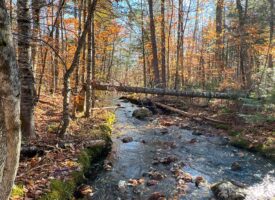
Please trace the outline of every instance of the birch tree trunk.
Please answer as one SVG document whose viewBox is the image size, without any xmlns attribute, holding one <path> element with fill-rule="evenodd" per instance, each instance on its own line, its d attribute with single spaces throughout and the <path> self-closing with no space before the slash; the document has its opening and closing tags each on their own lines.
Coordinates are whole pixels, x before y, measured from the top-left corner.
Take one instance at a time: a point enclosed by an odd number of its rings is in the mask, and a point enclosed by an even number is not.
<svg viewBox="0 0 275 200">
<path fill-rule="evenodd" d="M 32 3 L 32 12 L 33 24 L 32 35 L 33 43 L 31 49 L 31 59 L 34 76 L 35 76 L 36 69 L 37 63 L 37 51 L 38 53 L 37 39 L 39 35 L 40 31 L 40 10 L 42 1 L 40 0 L 33 0 Z"/>
<path fill-rule="evenodd" d="M 16 63 L 16 59 L 11 30 L 9 16 L 5 4 L 5 0 L 0 0 L 0 78 L 1 82 L 0 89 L 0 200 L 8 200 L 10 195 L 11 190 L 13 185 L 17 170 L 19 161 L 20 147 L 21 140 L 20 123 L 20 88 L 18 70 Z"/>
<path fill-rule="evenodd" d="M 23 137 L 27 139 L 35 136 L 34 117 L 35 94 L 33 70 L 31 64 L 31 51 L 30 38 L 31 34 L 30 32 L 31 28 L 30 5 L 30 0 L 17 0 L 17 12 L 18 18 L 17 16 L 18 30 L 18 62 L 20 75 L 21 85 L 21 111 L 20 116 L 22 133 Z"/>
</svg>

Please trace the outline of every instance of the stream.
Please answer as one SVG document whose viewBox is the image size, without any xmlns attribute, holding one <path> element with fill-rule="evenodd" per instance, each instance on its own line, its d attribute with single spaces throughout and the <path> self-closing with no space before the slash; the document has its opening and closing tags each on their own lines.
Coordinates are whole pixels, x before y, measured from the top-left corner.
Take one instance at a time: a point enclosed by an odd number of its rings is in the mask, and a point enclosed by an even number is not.
<svg viewBox="0 0 275 200">
<path fill-rule="evenodd" d="M 113 137 L 113 149 L 109 157 L 112 167 L 110 171 L 101 171 L 94 180 L 90 183 L 94 189 L 94 193 L 91 199 L 96 200 L 127 200 L 135 199 L 146 200 L 155 192 L 160 192 L 164 194 L 167 199 L 188 199 L 193 200 L 214 199 L 210 187 L 211 184 L 224 180 L 232 180 L 247 185 L 249 191 L 248 200 L 265 199 L 270 199 L 275 196 L 275 164 L 262 157 L 247 151 L 230 146 L 226 138 L 205 134 L 194 134 L 193 130 L 188 130 L 175 126 L 164 127 L 159 126 L 157 117 L 153 115 L 153 119 L 144 121 L 136 119 L 132 116 L 133 111 L 138 108 L 133 104 L 121 101 L 121 108 L 116 110 L 116 122 L 114 126 Z M 197 187 L 193 181 L 185 184 L 184 188 L 184 192 L 179 192 L 181 189 L 171 169 L 171 168 L 176 167 L 191 175 L 194 179 L 199 176 L 203 177 L 205 183 Z M 150 186 L 146 184 L 150 178 L 147 172 L 156 172 L 164 176 L 157 183 Z M 170 163 L 158 163 L 155 161 L 165 158 L 177 158 Z M 233 171 L 230 166 L 236 161 L 241 165 L 241 170 Z M 138 180 L 142 183 L 135 186 L 127 185 L 130 179 Z M 127 136 L 133 138 L 133 141 L 124 144 L 121 139 Z"/>
</svg>

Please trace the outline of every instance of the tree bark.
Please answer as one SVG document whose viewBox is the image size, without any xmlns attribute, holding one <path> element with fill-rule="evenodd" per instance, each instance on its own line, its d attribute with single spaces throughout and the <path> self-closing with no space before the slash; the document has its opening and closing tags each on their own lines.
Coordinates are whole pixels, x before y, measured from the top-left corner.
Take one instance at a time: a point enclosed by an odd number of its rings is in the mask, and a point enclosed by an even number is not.
<svg viewBox="0 0 275 200">
<path fill-rule="evenodd" d="M 22 133 L 23 137 L 27 139 L 35 136 L 34 115 L 35 96 L 34 79 L 33 70 L 31 64 L 31 51 L 30 38 L 31 34 L 30 32 L 31 28 L 30 5 L 30 0 L 18 0 L 17 5 L 18 11 L 17 9 L 18 17 L 17 15 L 18 31 L 18 63 L 20 72 L 21 88 L 21 111 L 20 116 Z"/>
<path fill-rule="evenodd" d="M 167 84 L 166 84 L 169 88 L 170 78 L 170 52 L 171 34 L 172 26 L 174 11 L 174 0 L 171 0 L 169 1 L 171 9 L 171 13 L 169 25 L 168 35 L 167 44 L 168 42 L 167 47 L 167 65 L 166 63 L 167 71 L 166 69 L 167 75 L 167 81 L 166 79 Z"/>
<path fill-rule="evenodd" d="M 242 85 L 243 89 L 249 89 L 247 88 L 250 84 L 250 67 L 248 66 L 247 59 L 248 55 L 247 54 L 247 44 L 246 44 L 244 36 L 246 35 L 245 24 L 245 20 L 247 12 L 247 5 L 244 12 L 244 10 L 240 0 L 236 0 L 236 4 L 238 12 L 239 18 L 239 28 L 240 46 L 239 58 L 240 60 L 240 69 L 241 73 Z M 246 5 L 248 4 L 248 0 L 246 0 Z"/>
<path fill-rule="evenodd" d="M 91 40 L 92 44 L 92 81 L 95 81 L 96 73 L 96 55 L 95 57 L 96 51 L 95 34 L 95 26 L 94 11 L 92 14 L 92 22 L 91 20 L 92 26 L 91 25 L 92 31 L 91 29 L 92 33 L 92 42 Z M 95 91 L 93 87 L 92 89 L 92 108 L 96 107 L 95 106 Z M 91 88 L 91 85 L 90 86 Z"/>
<path fill-rule="evenodd" d="M 21 142 L 20 121 L 20 87 L 18 69 L 16 62 L 16 58 L 11 29 L 9 15 L 6 8 L 5 4 L 5 0 L 0 0 L 0 78 L 1 82 L 0 89 L 0 155 L 0 200 L 8 200 L 12 189 L 18 166 L 19 162 L 20 146 Z"/>
<path fill-rule="evenodd" d="M 37 42 L 37 38 L 39 37 L 40 27 L 40 14 L 41 4 L 41 0 L 33 0 L 32 3 L 32 12 L 33 24 L 32 35 L 33 43 L 31 48 L 32 50 L 31 55 L 31 59 L 34 76 L 35 77 L 37 62 L 37 53 L 38 49 Z"/>
<path fill-rule="evenodd" d="M 166 57 L 166 46 L 165 29 L 165 0 L 161 0 L 161 17 L 162 15 L 161 24 L 161 55 L 162 61 L 161 59 L 162 65 L 161 63 L 162 73 L 162 87 L 165 88 L 166 88 Z"/>
<path fill-rule="evenodd" d="M 247 97 L 248 96 L 244 94 L 230 93 L 210 92 L 206 92 L 186 91 L 181 91 L 165 89 L 157 88 L 146 88 L 138 87 L 122 86 L 118 86 L 105 84 L 101 84 L 94 82 L 93 83 L 93 87 L 97 90 L 103 90 L 113 91 L 135 93 L 153 94 L 162 95 L 174 96 L 195 97 L 205 98 L 230 99 L 235 99 Z"/>
<path fill-rule="evenodd" d="M 88 48 L 87 57 L 87 63 L 86 72 L 87 70 L 86 77 L 86 104 L 85 117 L 90 117 L 91 101 L 91 74 L 92 56 L 92 33 L 91 24 L 88 31 L 88 37 L 87 50 Z M 92 18 L 91 20 L 93 20 L 93 15 Z"/>
<path fill-rule="evenodd" d="M 85 43 L 86 36 L 91 25 L 91 20 L 93 13 L 94 13 L 97 2 L 97 0 L 93 0 L 93 2 L 89 4 L 87 21 L 85 22 L 85 26 L 81 36 L 78 41 L 77 48 L 72 61 L 71 65 L 66 71 L 63 82 L 63 111 L 62 126 L 59 134 L 62 138 L 64 136 L 69 125 L 70 118 L 69 113 L 69 108 L 70 90 L 71 92 L 70 85 L 70 78 L 74 70 L 77 66 L 79 62 L 80 53 Z"/>
<path fill-rule="evenodd" d="M 224 0 L 219 0 L 217 1 L 216 10 L 216 49 L 215 53 L 216 59 L 216 65 L 218 69 L 221 78 L 222 78 L 224 70 L 224 66 L 223 45 L 223 38 L 222 34 L 223 30 L 223 16 L 224 4 Z"/>
<path fill-rule="evenodd" d="M 141 0 L 141 29 L 142 45 L 142 51 L 143 67 L 143 84 L 145 88 L 147 85 L 147 78 L 146 63 L 145 46 L 145 38 L 144 21 L 144 17 L 143 4 L 143 0 Z"/>
<path fill-rule="evenodd" d="M 270 45 L 270 49 L 273 49 L 274 47 L 273 39 L 274 29 L 274 23 L 275 19 L 274 15 L 275 11 L 274 6 L 274 0 L 269 0 L 270 4 L 270 35 L 269 39 Z M 272 53 L 269 53 L 268 62 L 268 66 L 269 68 L 274 70 L 273 66 L 274 66 L 273 60 L 273 56 Z"/>
<path fill-rule="evenodd" d="M 159 86 L 160 82 L 159 72 L 158 59 L 158 54 L 156 38 L 155 27 L 154 17 L 153 8 L 153 0 L 148 0 L 149 9 L 150 21 L 151 40 L 152 51 L 153 57 L 153 63 L 154 79 L 154 84 L 157 86 Z"/>
<path fill-rule="evenodd" d="M 175 83 L 174 89 L 177 90 L 179 89 L 179 73 L 180 59 L 182 55 L 182 42 L 181 38 L 182 32 L 181 32 L 183 25 L 183 12 L 182 10 L 183 4 L 182 0 L 179 0 L 178 5 L 178 19 L 177 36 L 177 51 L 176 66 Z"/>
</svg>

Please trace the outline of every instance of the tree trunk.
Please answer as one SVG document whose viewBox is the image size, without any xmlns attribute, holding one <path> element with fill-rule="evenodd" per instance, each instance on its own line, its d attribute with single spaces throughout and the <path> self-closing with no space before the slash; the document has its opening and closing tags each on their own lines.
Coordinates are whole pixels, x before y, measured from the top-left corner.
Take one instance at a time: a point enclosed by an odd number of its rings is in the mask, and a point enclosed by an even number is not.
<svg viewBox="0 0 275 200">
<path fill-rule="evenodd" d="M 85 117 L 90 117 L 91 101 L 91 74 L 92 56 L 92 33 L 91 26 L 90 26 L 88 31 L 88 35 L 87 50 L 88 48 L 87 57 L 87 63 L 86 72 L 87 70 L 86 77 L 86 104 Z M 93 15 L 92 18 L 91 20 L 93 20 Z"/>
<path fill-rule="evenodd" d="M 37 63 L 37 54 L 38 48 L 37 43 L 37 39 L 39 35 L 40 29 L 40 14 L 41 0 L 33 0 L 32 3 L 32 9 L 33 27 L 32 32 L 33 42 L 32 46 L 31 59 L 34 76 L 35 76 Z"/>
<path fill-rule="evenodd" d="M 81 36 L 78 41 L 76 52 L 75 52 L 71 66 L 67 69 L 65 75 L 64 74 L 63 87 L 63 113 L 62 126 L 59 134 L 62 138 L 64 136 L 69 125 L 70 118 L 69 115 L 69 109 L 70 89 L 70 85 L 69 83 L 71 75 L 77 66 L 79 62 L 80 53 L 85 43 L 86 36 L 91 25 L 91 20 L 93 13 L 94 13 L 97 2 L 97 0 L 93 0 L 93 3 L 89 2 L 88 11 L 88 15 L 86 23 L 85 21 L 85 26 Z"/>
<path fill-rule="evenodd" d="M 141 34 L 142 40 L 141 38 L 142 42 L 142 51 L 143 67 L 143 84 L 145 88 L 147 85 L 147 80 L 146 63 L 145 42 L 145 38 L 144 21 L 144 17 L 143 4 L 143 0 L 141 0 Z"/>
<path fill-rule="evenodd" d="M 248 57 L 247 52 L 247 44 L 246 44 L 244 36 L 246 35 L 245 25 L 245 21 L 247 10 L 247 5 L 244 12 L 243 9 L 243 7 L 241 3 L 241 0 L 236 0 L 236 2 L 239 18 L 239 28 L 240 46 L 239 58 L 240 60 L 240 69 L 241 73 L 242 85 L 243 89 L 249 89 L 247 88 L 250 84 L 250 67 L 248 66 L 247 57 Z M 248 1 L 249 0 L 246 0 L 246 6 Z"/>
<path fill-rule="evenodd" d="M 207 92 L 185 91 L 170 90 L 168 89 L 156 88 L 146 88 L 138 87 L 122 86 L 118 86 L 105 84 L 101 84 L 94 82 L 93 83 L 93 87 L 97 90 L 104 90 L 121 92 L 138 93 L 149 94 L 166 95 L 170 96 L 193 97 L 207 98 L 230 99 L 236 99 L 244 97 L 248 96 L 244 94 L 230 93 L 211 92 Z"/>
<path fill-rule="evenodd" d="M 95 34 L 95 26 L 94 11 L 92 14 L 92 22 L 91 20 L 92 26 L 91 25 L 92 31 L 92 82 L 95 81 L 96 73 L 96 55 L 95 57 L 96 51 Z M 95 91 L 93 87 L 92 89 L 92 108 L 96 107 L 95 106 Z"/>
<path fill-rule="evenodd" d="M 31 34 L 30 33 L 31 28 L 30 5 L 30 0 L 17 0 L 18 15 L 17 19 L 18 25 L 18 63 L 20 71 L 21 89 L 21 111 L 20 116 L 21 122 L 22 136 L 27 139 L 35 136 L 34 117 L 35 94 L 33 70 L 31 66 L 31 51 L 30 38 Z"/>
<path fill-rule="evenodd" d="M 167 48 L 167 65 L 166 63 L 167 71 L 166 69 L 167 73 L 167 81 L 166 79 L 167 84 L 166 84 L 169 88 L 170 78 L 170 45 L 172 25 L 174 12 L 174 0 L 173 0 L 168 1 L 172 3 L 170 3 L 171 11 L 171 13 L 169 25 L 168 35 L 167 44 L 168 42 L 167 46 L 168 50 Z"/>
<path fill-rule="evenodd" d="M 54 66 L 55 64 L 54 70 L 55 68 L 54 75 L 54 85 L 55 87 L 53 89 L 53 93 L 56 93 L 57 88 L 58 90 L 59 76 L 59 59 L 57 55 L 55 55 L 54 58 Z M 59 30 L 60 32 L 59 27 L 60 21 L 59 19 L 56 25 L 55 40 L 55 50 L 58 54 L 59 52 L 59 35 L 60 37 Z"/>
<path fill-rule="evenodd" d="M 21 141 L 20 122 L 20 88 L 18 70 L 16 63 L 16 58 L 15 51 L 12 39 L 12 34 L 10 24 L 9 15 L 6 8 L 5 4 L 5 0 L 0 0 L 0 71 L 0 78 L 1 82 L 0 89 L 0 158 L 0 200 L 8 200 L 12 189 L 18 166 L 19 162 L 20 148 Z"/>
<path fill-rule="evenodd" d="M 274 29 L 274 23 L 275 19 L 274 15 L 275 11 L 274 6 L 274 0 L 269 0 L 270 4 L 270 36 L 269 40 L 270 44 L 270 49 L 273 49 L 274 47 L 273 39 Z M 272 53 L 269 53 L 268 62 L 268 66 L 269 68 L 274 70 L 273 66 L 274 66 Z"/>
<path fill-rule="evenodd" d="M 166 88 L 166 56 L 165 58 L 166 52 L 166 46 L 165 29 L 165 0 L 161 0 L 161 14 L 162 18 L 161 23 L 161 48 L 162 68 L 162 87 L 165 88 Z"/>
<path fill-rule="evenodd" d="M 217 1 L 216 10 L 216 47 L 215 51 L 216 61 L 216 65 L 218 69 L 221 78 L 222 78 L 224 70 L 224 66 L 223 45 L 223 38 L 222 34 L 223 30 L 223 16 L 224 4 L 224 0 L 219 0 Z"/>
<path fill-rule="evenodd" d="M 151 40 L 152 51 L 153 57 L 153 62 L 154 78 L 154 82 L 157 87 L 159 86 L 160 82 L 159 73 L 158 58 L 158 54 L 156 38 L 155 29 L 154 15 L 153 10 L 153 0 L 148 0 L 149 9 L 150 21 Z"/>
<path fill-rule="evenodd" d="M 183 19 L 182 21 L 183 15 L 182 9 L 183 5 L 183 4 L 182 0 L 179 0 L 178 5 L 178 20 L 177 37 L 177 55 L 176 66 L 175 83 L 174 89 L 177 90 L 179 89 L 179 70 L 180 60 L 182 53 L 182 42 L 181 38 L 182 32 L 181 32 L 183 24 Z"/>
</svg>

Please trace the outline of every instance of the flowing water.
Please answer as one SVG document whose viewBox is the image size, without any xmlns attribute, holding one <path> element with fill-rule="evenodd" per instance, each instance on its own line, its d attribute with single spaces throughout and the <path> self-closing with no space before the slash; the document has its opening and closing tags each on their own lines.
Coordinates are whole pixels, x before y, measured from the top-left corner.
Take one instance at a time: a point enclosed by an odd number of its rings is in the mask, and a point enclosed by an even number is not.
<svg viewBox="0 0 275 200">
<path fill-rule="evenodd" d="M 124 200 L 139 199 L 144 200 L 148 199 L 153 192 L 159 192 L 164 193 L 167 199 L 174 199 L 177 192 L 177 182 L 171 171 L 172 163 L 168 165 L 161 164 L 153 165 L 154 159 L 172 156 L 178 158 L 177 163 L 182 162 L 182 170 L 192 175 L 194 177 L 201 176 L 209 183 L 197 188 L 194 183 L 187 183 L 186 194 L 179 197 L 179 199 L 209 199 L 213 197 L 209 185 L 222 180 L 232 180 L 245 184 L 249 186 L 249 195 L 247 199 L 252 200 L 266 196 L 266 200 L 275 195 L 275 164 L 255 154 L 230 146 L 225 138 L 208 135 L 201 135 L 193 134 L 193 130 L 187 130 L 174 126 L 167 127 L 168 133 L 163 134 L 162 129 L 159 124 L 156 117 L 151 120 L 143 121 L 133 118 L 132 113 L 137 107 L 130 103 L 121 102 L 122 107 L 116 111 L 116 116 L 117 120 L 114 126 L 114 130 L 112 159 L 112 169 L 109 171 L 104 171 L 100 172 L 95 180 L 91 183 L 95 191 L 94 196 L 90 199 L 101 200 Z M 153 169 L 167 176 L 158 183 L 158 184 L 150 187 L 145 184 L 150 179 L 146 174 Z M 144 178 L 145 183 L 136 187 L 128 186 L 119 188 L 118 184 L 128 183 L 128 179 L 139 179 Z M 235 171 L 230 170 L 232 163 L 237 161 L 241 166 L 243 170 Z M 123 143 L 120 139 L 126 136 L 133 137 L 133 141 L 128 143 Z"/>
</svg>

